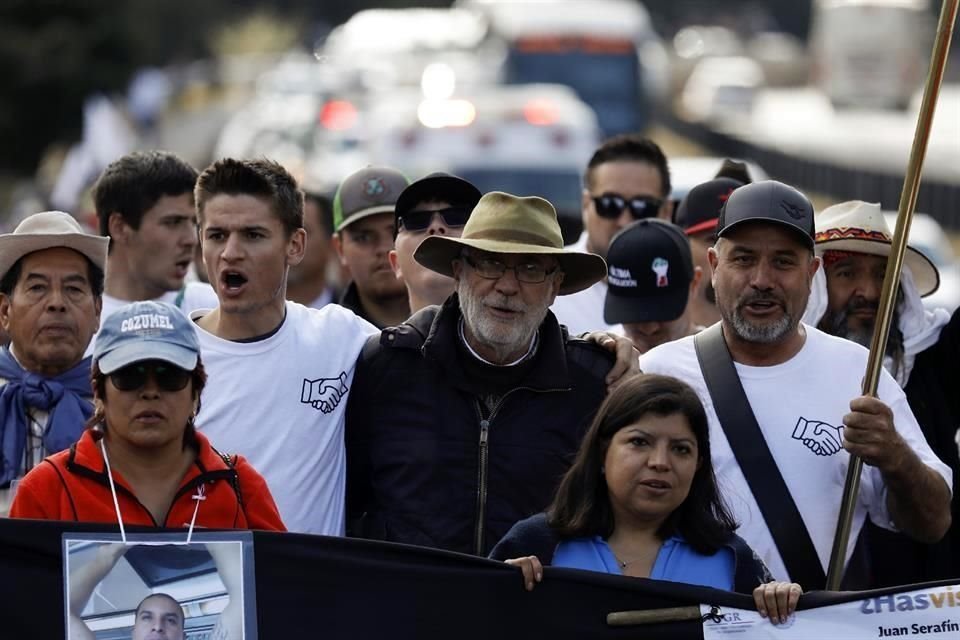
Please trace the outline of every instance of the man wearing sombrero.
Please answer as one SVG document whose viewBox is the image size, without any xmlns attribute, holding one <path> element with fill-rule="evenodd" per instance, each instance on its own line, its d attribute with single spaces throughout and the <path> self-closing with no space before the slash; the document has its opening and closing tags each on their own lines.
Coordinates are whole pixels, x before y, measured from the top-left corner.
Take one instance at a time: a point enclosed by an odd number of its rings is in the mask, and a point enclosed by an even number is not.
<svg viewBox="0 0 960 640">
<path fill-rule="evenodd" d="M 347 414 L 347 534 L 484 555 L 516 521 L 545 509 L 605 392 L 605 378 L 614 359 L 600 347 L 569 335 L 548 309 L 557 296 L 581 291 L 606 276 L 604 259 L 592 254 L 564 250 L 555 210 L 545 199 L 492 192 L 480 198 L 459 238 L 437 235 L 424 239 L 413 256 L 420 265 L 454 279 L 457 288 L 442 306 L 425 307 L 400 326 L 386 329 L 368 342 L 358 362 Z"/>
<path fill-rule="evenodd" d="M 939 286 L 939 274 L 933 263 L 919 251 L 908 246 L 905 254 L 903 274 L 888 341 L 885 366 L 905 390 L 907 400 L 929 444 L 938 457 L 952 468 L 955 487 L 960 479 L 960 460 L 955 439 L 960 421 L 960 403 L 955 372 L 960 351 L 960 320 L 943 309 L 925 310 L 920 299 L 933 293 Z M 816 216 L 816 249 L 823 261 L 825 278 L 815 285 L 806 317 L 825 331 L 870 347 L 884 275 L 892 243 L 892 235 L 878 203 L 848 201 L 826 208 Z M 954 525 L 941 542 L 934 545 L 923 545 L 875 526 L 864 529 L 871 555 L 875 586 L 915 583 L 960 575 L 960 535 L 958 501 L 954 496 L 952 507 Z"/>
</svg>

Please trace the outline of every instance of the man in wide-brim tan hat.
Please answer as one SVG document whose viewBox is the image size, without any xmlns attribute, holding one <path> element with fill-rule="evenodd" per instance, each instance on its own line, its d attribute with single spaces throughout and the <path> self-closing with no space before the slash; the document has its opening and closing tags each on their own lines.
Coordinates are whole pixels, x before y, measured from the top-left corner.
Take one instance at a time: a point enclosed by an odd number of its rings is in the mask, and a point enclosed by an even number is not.
<svg viewBox="0 0 960 640">
<path fill-rule="evenodd" d="M 108 239 L 84 233 L 72 215 L 57 210 L 33 214 L 22 221 L 12 233 L 0 235 L 0 324 L 10 337 L 10 346 L 0 350 L 0 516 L 6 515 L 16 481 L 46 456 L 68 447 L 78 439 L 92 410 L 90 376 L 90 359 L 82 357 L 99 323 Z"/>
<path fill-rule="evenodd" d="M 939 285 L 939 275 L 933 263 L 920 252 L 908 246 L 904 258 L 904 268 L 887 346 L 885 366 L 904 389 L 908 403 L 932 451 L 952 468 L 954 489 L 960 482 L 960 460 L 955 440 L 960 422 L 960 404 L 956 402 L 958 383 L 956 363 L 960 357 L 960 317 L 943 309 L 925 310 L 920 297 L 933 293 Z M 828 207 L 816 216 L 816 251 L 822 258 L 825 278 L 817 278 L 806 318 L 824 331 L 870 346 L 884 277 L 893 238 L 879 204 L 854 200 Z M 955 496 L 952 502 L 953 525 L 941 542 L 931 545 L 917 543 L 902 535 L 869 524 L 863 529 L 876 587 L 924 582 L 957 575 L 960 570 L 960 506 Z"/>
<path fill-rule="evenodd" d="M 455 277 L 455 261 L 459 259 L 464 248 L 469 247 L 483 252 L 533 256 L 548 256 L 554 259 L 559 267 L 557 295 L 571 294 L 582 290 L 603 279 L 606 275 L 604 259 L 594 254 L 564 250 L 555 210 L 549 202 L 539 197 L 518 197 L 500 192 L 492 192 L 485 195 L 478 203 L 460 238 L 440 237 L 427 238 L 418 248 L 414 257 L 421 264 L 441 274 Z"/>
<path fill-rule="evenodd" d="M 516 521 L 547 508 L 557 481 L 569 465 L 586 427 L 605 395 L 612 357 L 597 345 L 570 336 L 548 309 L 557 295 L 583 290 L 606 275 L 605 261 L 597 255 L 564 251 L 555 209 L 545 199 L 492 192 L 483 196 L 474 208 L 460 238 L 434 236 L 424 239 L 413 256 L 421 265 L 455 279 L 456 291 L 440 306 L 427 306 L 398 327 L 388 328 L 368 342 L 357 365 L 347 412 L 347 528 L 350 535 L 485 555 Z"/>
</svg>

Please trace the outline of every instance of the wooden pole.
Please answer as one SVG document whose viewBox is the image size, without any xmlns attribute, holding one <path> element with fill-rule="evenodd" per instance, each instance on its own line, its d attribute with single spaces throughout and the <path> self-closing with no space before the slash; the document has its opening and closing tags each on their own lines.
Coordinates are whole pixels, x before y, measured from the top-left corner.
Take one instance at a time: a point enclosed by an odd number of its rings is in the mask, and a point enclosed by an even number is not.
<svg viewBox="0 0 960 640">
<path fill-rule="evenodd" d="M 895 304 L 909 230 L 916 203 L 922 169 L 937 101 L 944 73 L 955 21 L 960 0 L 944 0 L 942 6 L 929 69 L 898 210 L 898 217 L 884 279 L 874 331 L 870 348 L 870 354 L 862 389 L 863 395 L 875 396 L 878 384 Z M 843 574 L 853 515 L 858 497 L 862 460 L 856 456 L 850 456 L 838 522 L 827 575 L 827 590 L 839 590 Z"/>
<path fill-rule="evenodd" d="M 684 621 L 701 620 L 702 616 L 698 606 L 686 606 L 682 607 L 643 610 L 612 612 L 607 615 L 607 626 L 633 626 Z"/>
</svg>

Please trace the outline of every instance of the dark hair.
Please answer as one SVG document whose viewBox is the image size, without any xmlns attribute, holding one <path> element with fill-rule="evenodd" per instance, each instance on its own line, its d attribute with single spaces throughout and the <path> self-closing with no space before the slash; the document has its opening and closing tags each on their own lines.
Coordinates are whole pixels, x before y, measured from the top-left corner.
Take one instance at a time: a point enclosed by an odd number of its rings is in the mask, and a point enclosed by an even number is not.
<svg viewBox="0 0 960 640">
<path fill-rule="evenodd" d="M 183 612 L 182 607 L 178 601 L 170 595 L 166 593 L 152 593 L 143 598 L 137 606 L 134 613 L 135 617 L 135 621 L 139 614 L 143 605 L 146 601 L 148 599 L 156 597 L 164 598 L 175 604 L 180 616 L 181 629 L 185 624 L 185 618 Z"/>
<path fill-rule="evenodd" d="M 315 192 L 305 191 L 303 200 L 312 202 L 316 205 L 319 214 L 318 221 L 325 234 L 329 235 L 333 233 L 333 210 L 331 198 Z"/>
<path fill-rule="evenodd" d="M 243 160 L 227 158 L 216 161 L 205 169 L 198 178 L 195 190 L 195 199 L 201 226 L 203 222 L 204 209 L 208 201 L 217 195 L 223 194 L 234 195 L 248 195 L 268 199 L 272 209 L 283 225 L 288 235 L 303 227 L 304 196 L 293 176 L 279 164 L 268 159 Z"/>
<path fill-rule="evenodd" d="M 611 441 L 617 432 L 649 414 L 661 416 L 680 414 L 687 419 L 695 437 L 701 462 L 693 478 L 687 498 L 664 522 L 657 533 L 663 540 L 677 532 L 698 552 L 709 555 L 715 552 L 730 539 L 737 526 L 719 495 L 712 465 L 706 414 L 699 398 L 690 386 L 672 377 L 641 373 L 624 382 L 604 400 L 583 441 L 572 466 L 563 478 L 553 502 L 547 511 L 548 523 L 564 538 L 599 536 L 608 538 L 614 531 L 614 516 L 602 467 Z"/>
<path fill-rule="evenodd" d="M 21 276 L 24 257 L 31 255 L 28 253 L 17 260 L 4 275 L 0 279 L 0 293 L 11 296 Z M 96 299 L 102 296 L 104 284 L 104 271 L 91 261 L 87 256 L 82 254 L 88 266 L 88 278 L 92 293 Z"/>
<path fill-rule="evenodd" d="M 621 134 L 605 140 L 596 150 L 589 160 L 583 182 L 588 189 L 592 188 L 593 169 L 602 164 L 620 161 L 645 162 L 654 166 L 660 172 L 664 197 L 668 197 L 672 189 L 670 174 L 666 157 L 661 148 L 652 140 L 637 134 Z"/>
<path fill-rule="evenodd" d="M 109 219 L 112 213 L 120 213 L 126 223 L 134 229 L 139 229 L 144 214 L 163 196 L 178 196 L 186 193 L 192 195 L 198 172 L 187 162 L 175 154 L 164 151 L 146 151 L 128 154 L 108 165 L 94 185 L 92 194 L 99 223 L 99 231 L 102 236 L 109 236 Z"/>
<path fill-rule="evenodd" d="M 106 396 L 106 380 L 108 376 L 100 370 L 99 363 L 95 361 L 91 367 L 91 385 L 95 395 L 94 412 L 85 424 L 86 428 L 94 428 L 100 424 L 99 428 L 106 430 L 105 411 L 104 403 Z M 196 412 L 199 413 L 201 406 L 201 395 L 208 377 L 202 362 L 198 356 L 197 364 L 193 371 L 191 380 L 193 395 L 197 402 Z M 194 441 L 196 433 L 192 418 L 187 423 L 184 434 L 183 445 L 185 447 Z"/>
</svg>

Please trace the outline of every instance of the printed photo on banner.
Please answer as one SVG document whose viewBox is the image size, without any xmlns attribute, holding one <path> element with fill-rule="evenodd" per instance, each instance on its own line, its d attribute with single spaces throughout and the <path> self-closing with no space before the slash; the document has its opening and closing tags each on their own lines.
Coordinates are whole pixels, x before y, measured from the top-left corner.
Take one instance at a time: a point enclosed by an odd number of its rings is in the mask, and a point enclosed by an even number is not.
<svg viewBox="0 0 960 640">
<path fill-rule="evenodd" d="M 183 534 L 128 534 L 123 540 L 120 535 L 67 533 L 63 535 L 64 599 L 66 640 L 256 640 L 256 594 L 254 580 L 253 540 L 251 532 L 197 533 L 186 543 Z"/>
</svg>

